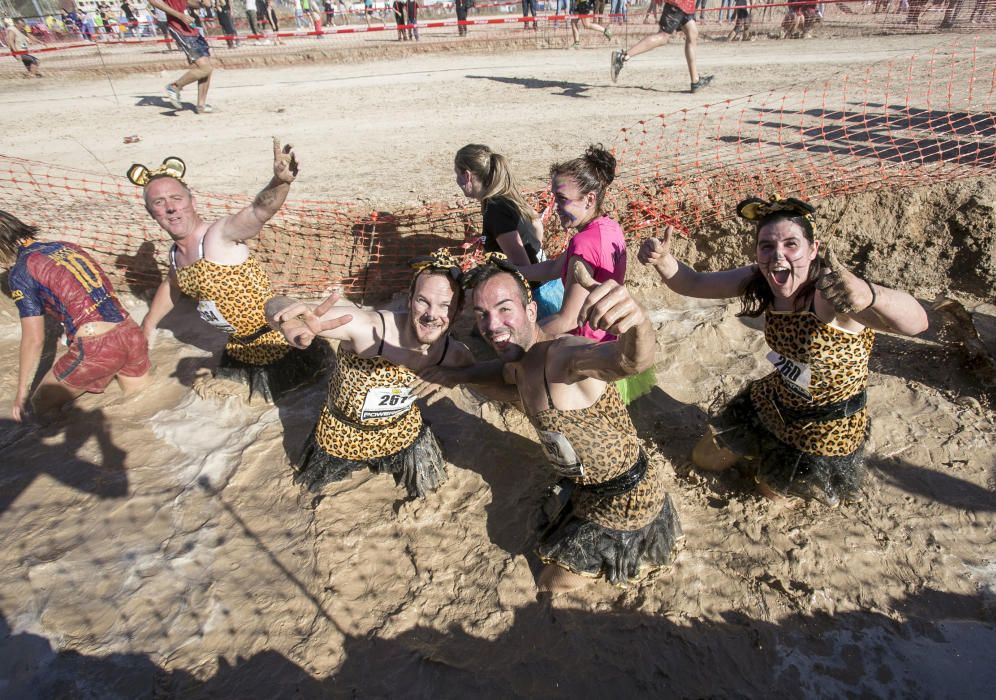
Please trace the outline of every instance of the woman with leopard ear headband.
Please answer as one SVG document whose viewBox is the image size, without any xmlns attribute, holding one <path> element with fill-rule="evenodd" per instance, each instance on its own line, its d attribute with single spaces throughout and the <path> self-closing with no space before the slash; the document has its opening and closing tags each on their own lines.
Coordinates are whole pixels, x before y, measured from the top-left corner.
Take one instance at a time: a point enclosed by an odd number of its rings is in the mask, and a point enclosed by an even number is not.
<svg viewBox="0 0 996 700">
<path fill-rule="evenodd" d="M 677 261 L 670 251 L 675 231 L 668 227 L 661 238 L 650 238 L 643 242 L 637 259 L 655 268 L 669 288 L 683 295 L 700 298 L 741 298 L 741 316 L 763 317 L 773 371 L 762 379 L 750 383 L 713 419 L 708 432 L 693 451 L 693 459 L 700 468 L 717 472 L 743 460 L 752 472 L 760 491 L 770 497 L 789 495 L 816 498 L 830 505 L 858 497 L 863 471 L 863 448 L 870 428 L 865 406 L 869 358 L 876 330 L 915 336 L 927 329 L 926 312 L 911 295 L 869 281 L 852 273 L 829 249 L 823 251 L 815 233 L 816 209 L 804 200 L 776 197 L 770 199 L 750 198 L 737 205 L 737 214 L 754 225 L 755 263 L 721 272 L 700 273 Z"/>
</svg>

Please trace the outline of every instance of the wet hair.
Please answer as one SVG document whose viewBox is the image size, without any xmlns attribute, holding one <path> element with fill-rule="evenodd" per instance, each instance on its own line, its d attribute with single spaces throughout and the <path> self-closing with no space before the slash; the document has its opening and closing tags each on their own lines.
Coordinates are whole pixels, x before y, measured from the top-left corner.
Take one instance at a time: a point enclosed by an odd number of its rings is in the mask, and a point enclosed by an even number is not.
<svg viewBox="0 0 996 700">
<path fill-rule="evenodd" d="M 489 254 L 484 262 L 464 273 L 463 280 L 463 288 L 473 290 L 488 280 L 500 274 L 508 274 L 515 280 L 521 301 L 524 307 L 532 302 L 532 292 L 526 280 L 514 265 L 508 262 L 502 254 Z"/>
<path fill-rule="evenodd" d="M 511 172 L 507 159 L 500 154 L 493 152 L 488 146 L 479 144 L 468 144 L 458 150 L 454 159 L 454 164 L 458 171 L 468 171 L 479 179 L 483 186 L 482 200 L 500 197 L 510 200 L 517 210 L 521 218 L 531 222 L 539 216 L 523 197 L 518 184 Z"/>
<path fill-rule="evenodd" d="M 755 267 L 754 275 L 748 280 L 740 297 L 741 310 L 736 316 L 759 317 L 774 303 L 774 296 L 769 283 L 759 268 Z M 804 237 L 812 244 L 816 243 L 811 221 L 806 217 L 782 210 L 769 213 L 758 220 L 755 227 L 754 238 L 755 248 L 761 230 L 767 225 L 785 221 L 795 224 L 803 231 Z M 811 262 L 807 281 L 797 291 L 796 300 L 808 302 L 815 290 L 815 282 L 821 265 L 822 259 L 818 256 Z"/>
<path fill-rule="evenodd" d="M 567 176 L 575 180 L 582 196 L 592 192 L 596 192 L 596 214 L 601 214 L 605 192 L 615 178 L 616 164 L 616 158 L 600 144 L 589 146 L 583 156 L 565 162 L 553 164 L 550 169 L 550 177 Z"/>
<path fill-rule="evenodd" d="M 23 240 L 36 237 L 37 231 L 36 227 L 26 224 L 8 212 L 0 210 L 0 261 L 6 262 L 15 260 L 20 245 Z"/>
</svg>

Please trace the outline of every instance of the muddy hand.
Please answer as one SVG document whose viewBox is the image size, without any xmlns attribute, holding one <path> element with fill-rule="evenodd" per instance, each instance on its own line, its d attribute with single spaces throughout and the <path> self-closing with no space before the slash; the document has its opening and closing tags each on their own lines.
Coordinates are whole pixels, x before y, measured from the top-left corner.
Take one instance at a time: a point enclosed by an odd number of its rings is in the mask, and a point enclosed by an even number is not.
<svg viewBox="0 0 996 700">
<path fill-rule="evenodd" d="M 299 170 L 299 163 L 291 145 L 287 144 L 281 148 L 280 140 L 276 137 L 273 137 L 274 167 L 274 177 L 281 182 L 289 184 L 295 180 Z"/>
<path fill-rule="evenodd" d="M 824 262 L 816 281 L 816 286 L 823 296 L 834 308 L 838 313 L 851 314 L 866 310 L 872 304 L 872 293 L 869 285 L 866 281 L 850 272 L 837 258 L 832 249 L 828 247 L 824 256 Z"/>
<path fill-rule="evenodd" d="M 579 313 L 577 325 L 581 326 L 587 323 L 593 328 L 606 331 L 615 335 L 621 335 L 643 321 L 645 316 L 643 309 L 633 298 L 625 287 L 610 279 L 598 284 L 592 277 L 586 266 L 578 260 L 574 264 L 573 272 L 575 280 L 589 293 Z"/>
</svg>

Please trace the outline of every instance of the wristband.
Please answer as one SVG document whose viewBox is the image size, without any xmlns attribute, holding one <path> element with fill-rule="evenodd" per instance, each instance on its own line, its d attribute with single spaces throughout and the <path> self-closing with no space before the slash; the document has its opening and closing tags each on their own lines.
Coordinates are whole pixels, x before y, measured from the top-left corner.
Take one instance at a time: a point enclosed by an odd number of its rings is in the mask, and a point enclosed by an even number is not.
<svg viewBox="0 0 996 700">
<path fill-rule="evenodd" d="M 869 289 L 871 293 L 872 297 L 871 301 L 862 312 L 873 308 L 875 304 L 877 299 L 875 290 L 873 285 L 868 280 L 864 280 Z"/>
</svg>

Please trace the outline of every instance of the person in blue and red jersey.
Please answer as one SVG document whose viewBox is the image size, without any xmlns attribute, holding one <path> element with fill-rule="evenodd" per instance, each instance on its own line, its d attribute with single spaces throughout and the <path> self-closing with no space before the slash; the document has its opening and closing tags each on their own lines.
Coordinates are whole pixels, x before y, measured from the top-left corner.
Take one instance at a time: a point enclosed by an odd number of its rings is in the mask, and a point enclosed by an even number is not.
<svg viewBox="0 0 996 700">
<path fill-rule="evenodd" d="M 16 421 L 24 419 L 29 398 L 37 415 L 42 415 L 86 392 L 102 393 L 115 377 L 126 394 L 137 390 L 146 384 L 150 367 L 147 341 L 141 329 L 131 318 L 117 297 L 107 276 L 89 253 L 72 243 L 36 240 L 37 229 L 0 210 L 0 267 L 9 268 L 8 283 L 20 317 L 21 335 L 17 392 L 10 412 Z M 68 349 L 43 377 L 33 395 L 30 388 L 41 358 L 45 333 L 43 313 L 56 317 L 64 327 Z"/>
<path fill-rule="evenodd" d="M 179 79 L 167 85 L 165 89 L 165 99 L 175 109 L 179 110 L 183 108 L 180 98 L 180 92 L 184 86 L 194 82 L 198 83 L 198 93 L 195 111 L 199 114 L 209 113 L 215 111 L 206 101 L 213 67 L 207 42 L 197 30 L 194 18 L 185 12 L 188 6 L 197 8 L 210 3 L 205 0 L 149 0 L 149 4 L 167 14 L 167 26 L 170 37 L 175 40 L 186 56 L 190 67 Z"/>
</svg>

